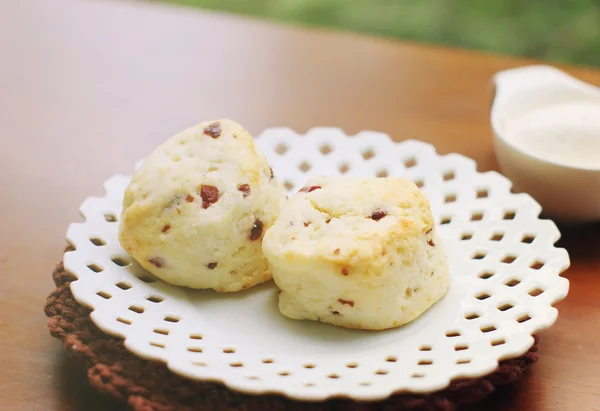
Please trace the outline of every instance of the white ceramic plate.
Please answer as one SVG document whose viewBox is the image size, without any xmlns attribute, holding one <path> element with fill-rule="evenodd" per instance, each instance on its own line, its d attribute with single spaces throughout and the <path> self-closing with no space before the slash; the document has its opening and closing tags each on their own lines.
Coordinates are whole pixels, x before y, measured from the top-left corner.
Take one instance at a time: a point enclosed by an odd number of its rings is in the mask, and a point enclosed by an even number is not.
<svg viewBox="0 0 600 411">
<path fill-rule="evenodd" d="M 103 331 L 125 338 L 125 346 L 137 356 L 164 361 L 172 371 L 192 379 L 220 381 L 232 389 L 255 394 L 278 393 L 300 400 L 321 400 L 339 395 L 360 400 L 379 400 L 401 391 L 428 392 L 443 389 L 453 378 L 482 376 L 493 371 L 500 360 L 522 355 L 533 343 L 532 335 L 553 325 L 558 313 L 552 305 L 567 295 L 569 283 L 558 275 L 570 265 L 567 251 L 552 246 L 561 236 L 553 222 L 539 219 L 540 207 L 528 194 L 511 194 L 509 180 L 494 172 L 478 173 L 474 161 L 459 155 L 438 156 L 430 145 L 412 140 L 397 144 L 384 134 L 367 131 L 352 137 L 335 128 L 317 128 L 304 135 L 280 128 L 267 130 L 256 140 L 279 177 L 293 193 L 312 175 L 403 176 L 415 181 L 429 197 L 449 258 L 452 281 L 450 291 L 444 299 L 412 323 L 396 330 L 369 332 L 343 329 L 324 324 L 289 320 L 277 311 L 277 289 L 271 282 L 240 293 L 218 294 L 208 291 L 192 291 L 168 285 L 147 273 L 120 247 L 117 236 L 122 196 L 130 177 L 114 176 L 105 183 L 106 197 L 88 198 L 80 208 L 86 222 L 71 224 L 66 237 L 77 249 L 64 255 L 65 267 L 79 279 L 70 284 L 76 300 L 93 309 L 91 318 Z"/>
</svg>

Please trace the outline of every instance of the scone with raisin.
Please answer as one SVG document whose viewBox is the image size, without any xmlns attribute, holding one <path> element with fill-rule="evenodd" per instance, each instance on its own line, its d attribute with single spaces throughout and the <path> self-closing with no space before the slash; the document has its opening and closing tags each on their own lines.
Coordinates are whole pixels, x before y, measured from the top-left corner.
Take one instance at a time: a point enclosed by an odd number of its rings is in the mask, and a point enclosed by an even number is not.
<svg viewBox="0 0 600 411">
<path fill-rule="evenodd" d="M 311 179 L 299 193 L 291 198 L 273 226 L 266 232 L 263 242 L 263 251 L 269 262 L 274 281 L 280 289 L 279 308 L 282 314 L 293 319 L 314 320 L 349 328 L 379 330 L 397 327 L 415 319 L 445 295 L 449 287 L 449 275 L 446 256 L 441 242 L 437 235 L 428 200 L 412 182 L 398 178 L 361 179 L 357 178 L 322 177 Z"/>
<path fill-rule="evenodd" d="M 251 134 L 234 121 L 225 119 L 206 123 L 184 130 L 166 141 L 145 159 L 134 175 L 125 192 L 119 234 L 121 245 L 148 271 L 168 283 L 199 289 L 214 289 L 221 292 L 238 291 L 271 279 L 268 264 L 261 250 L 263 232 L 273 224 L 286 200 L 286 191 L 275 178 L 264 156 L 255 146 Z"/>
</svg>

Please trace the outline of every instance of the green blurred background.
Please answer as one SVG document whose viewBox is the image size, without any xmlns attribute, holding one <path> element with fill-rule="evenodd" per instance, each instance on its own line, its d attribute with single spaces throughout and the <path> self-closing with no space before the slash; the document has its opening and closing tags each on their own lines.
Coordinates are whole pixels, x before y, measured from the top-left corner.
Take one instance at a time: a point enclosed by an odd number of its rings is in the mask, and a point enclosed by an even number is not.
<svg viewBox="0 0 600 411">
<path fill-rule="evenodd" d="M 600 0 L 272 0 L 161 0 L 166 2 L 249 15 L 266 19 L 342 29 L 401 39 L 440 44 L 507 54 L 534 57 L 556 62 L 563 62 L 600 67 Z"/>
</svg>

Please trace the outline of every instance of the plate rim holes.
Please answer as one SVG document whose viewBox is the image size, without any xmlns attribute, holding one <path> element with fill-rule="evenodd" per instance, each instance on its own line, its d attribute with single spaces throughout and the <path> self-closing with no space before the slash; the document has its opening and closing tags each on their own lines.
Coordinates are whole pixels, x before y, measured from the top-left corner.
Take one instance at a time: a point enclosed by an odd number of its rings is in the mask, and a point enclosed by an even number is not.
<svg viewBox="0 0 600 411">
<path fill-rule="evenodd" d="M 387 356 L 385 360 L 387 361 L 385 362 L 390 362 L 392 363 L 397 362 L 397 357 L 392 355 L 391 356 Z"/>
<path fill-rule="evenodd" d="M 454 351 L 462 351 L 470 349 L 468 344 L 458 344 L 454 346 Z"/>
<path fill-rule="evenodd" d="M 228 364 L 230 365 L 228 366 L 235 368 L 239 368 L 243 367 L 243 363 L 241 362 L 233 362 Z"/>
<path fill-rule="evenodd" d="M 485 188 L 478 188 L 476 192 L 476 198 L 488 198 L 489 196 L 489 189 Z"/>
<path fill-rule="evenodd" d="M 470 221 L 482 221 L 484 217 L 485 213 L 482 211 L 475 211 L 471 213 Z"/>
<path fill-rule="evenodd" d="M 484 250 L 477 250 L 471 257 L 471 259 L 476 260 L 481 260 L 485 258 L 487 256 L 488 252 Z"/>
<path fill-rule="evenodd" d="M 413 373 L 411 376 L 411 378 L 424 378 L 425 376 L 425 374 L 421 373 Z"/>
<path fill-rule="evenodd" d="M 418 161 L 416 156 L 414 155 L 407 157 L 403 160 L 403 163 L 404 167 L 408 169 L 416 167 L 418 165 Z"/>
<path fill-rule="evenodd" d="M 145 283 L 151 284 L 157 281 L 155 277 L 154 277 L 149 274 L 139 274 L 141 275 L 136 275 L 136 278 Z"/>
<path fill-rule="evenodd" d="M 504 338 L 499 338 L 501 339 L 497 339 L 493 340 L 490 342 L 491 346 L 495 347 L 496 346 L 504 345 L 506 342 Z"/>
<path fill-rule="evenodd" d="M 423 366 L 431 365 L 433 364 L 433 360 L 431 359 L 422 359 L 418 361 L 418 365 Z"/>
<path fill-rule="evenodd" d="M 166 348 L 166 346 L 165 344 L 160 342 L 151 341 L 148 343 L 152 346 L 159 348 Z"/>
<path fill-rule="evenodd" d="M 88 264 L 87 267 L 89 269 L 95 273 L 99 273 L 105 270 L 104 269 L 102 266 L 101 266 L 95 263 L 90 263 L 92 264 Z"/>
<path fill-rule="evenodd" d="M 470 359 L 457 359 L 456 362 L 457 366 L 458 365 L 468 364 L 472 362 L 471 361 Z"/>
<path fill-rule="evenodd" d="M 291 375 L 292 374 L 288 371 L 282 371 L 278 372 L 278 375 L 282 377 L 286 377 Z"/>
<path fill-rule="evenodd" d="M 462 233 L 460 240 L 463 241 L 467 241 L 472 239 L 473 235 L 473 233 L 471 232 L 465 232 L 467 233 Z"/>
<path fill-rule="evenodd" d="M 284 187 L 287 191 L 291 191 L 295 186 L 294 183 L 287 179 L 283 181 L 283 185 Z"/>
<path fill-rule="evenodd" d="M 508 254 L 504 256 L 500 262 L 506 264 L 511 264 L 519 257 L 511 254 Z"/>
<path fill-rule="evenodd" d="M 66 241 L 68 245 L 67 250 L 69 251 L 73 251 L 77 250 L 77 248 L 74 243 L 73 243 L 67 239 L 66 240 Z"/>
<path fill-rule="evenodd" d="M 115 320 L 126 325 L 131 325 L 132 323 L 132 321 L 126 318 L 120 317 L 120 316 Z"/>
<path fill-rule="evenodd" d="M 172 323 L 178 323 L 181 319 L 180 317 L 173 315 L 167 315 L 163 318 L 163 322 L 164 321 Z"/>
<path fill-rule="evenodd" d="M 289 145 L 284 142 L 280 142 L 275 146 L 274 150 L 278 155 L 282 156 L 287 152 L 289 151 L 290 147 Z"/>
<path fill-rule="evenodd" d="M 155 294 L 152 294 L 145 299 L 148 301 L 154 303 L 159 303 L 165 300 L 164 299 L 164 298 L 160 296 Z"/>
<path fill-rule="evenodd" d="M 453 203 L 457 201 L 457 195 L 455 194 L 447 194 L 444 198 L 444 203 Z"/>
<path fill-rule="evenodd" d="M 188 352 L 197 353 L 203 353 L 203 348 L 201 347 L 188 347 L 187 350 Z"/>
<path fill-rule="evenodd" d="M 118 220 L 116 216 L 116 214 L 112 213 L 105 213 L 103 216 L 106 222 L 112 223 L 113 222 L 117 222 Z"/>
<path fill-rule="evenodd" d="M 532 318 L 529 314 L 525 313 L 524 314 L 520 316 L 515 320 L 519 323 L 523 323 L 528 321 L 532 319 Z"/>
<path fill-rule="evenodd" d="M 490 278 L 494 276 L 497 273 L 490 271 L 492 270 L 486 270 L 479 274 L 478 277 L 485 280 Z"/>
<path fill-rule="evenodd" d="M 358 367 L 359 366 L 358 363 L 354 362 L 351 362 L 346 364 L 346 367 L 349 368 L 353 369 Z"/>
<path fill-rule="evenodd" d="M 304 160 L 298 165 L 298 169 L 304 173 L 306 173 L 312 169 L 312 166 L 308 160 Z"/>
<path fill-rule="evenodd" d="M 368 161 L 375 157 L 376 155 L 376 153 L 372 147 L 368 147 L 361 151 L 361 154 L 364 160 Z"/>
<path fill-rule="evenodd" d="M 514 220 L 516 217 L 517 211 L 515 210 L 508 210 L 504 211 L 502 219 L 505 220 Z"/>
<path fill-rule="evenodd" d="M 109 293 L 105 291 L 101 290 L 102 291 L 99 291 L 95 294 L 106 300 L 108 300 L 112 298 L 113 296 Z"/>
<path fill-rule="evenodd" d="M 452 220 L 452 216 L 442 216 L 440 220 L 440 224 L 443 225 L 450 224 Z"/>
<path fill-rule="evenodd" d="M 325 142 L 319 146 L 319 151 L 321 154 L 326 155 L 330 154 L 334 149 L 330 144 Z"/>
<path fill-rule="evenodd" d="M 476 293 L 475 298 L 481 301 L 483 301 L 491 297 L 491 294 L 487 292 L 481 292 L 477 294 Z"/>
<path fill-rule="evenodd" d="M 432 346 L 428 345 L 423 345 L 419 347 L 419 351 L 430 351 L 432 350 Z"/>
<path fill-rule="evenodd" d="M 377 178 L 385 178 L 389 177 L 389 173 L 387 169 L 386 168 L 382 168 L 377 171 L 375 175 L 376 175 Z"/>
<path fill-rule="evenodd" d="M 483 325 L 480 327 L 480 331 L 483 333 L 488 333 L 493 332 L 497 330 L 497 328 L 495 325 L 491 324 L 486 324 L 488 325 Z"/>
<path fill-rule="evenodd" d="M 500 241 L 504 238 L 505 234 L 506 233 L 500 232 L 494 232 L 490 238 L 490 241 Z"/>
<path fill-rule="evenodd" d="M 462 335 L 459 330 L 450 330 L 445 333 L 445 336 L 448 338 L 453 338 L 458 337 Z"/>
<path fill-rule="evenodd" d="M 99 247 L 104 246 L 107 244 L 105 240 L 97 236 L 93 236 L 95 237 L 90 237 L 89 240 L 92 244 Z"/>
<path fill-rule="evenodd" d="M 465 313 L 464 318 L 467 320 L 473 320 L 481 317 L 481 315 L 475 312 Z"/>
<path fill-rule="evenodd" d="M 191 333 L 193 334 L 190 334 L 189 339 L 197 340 L 201 340 L 205 337 L 201 334 L 195 333 Z"/>
<path fill-rule="evenodd" d="M 128 261 L 124 258 L 120 256 L 118 256 L 110 259 L 112 262 L 120 267 L 126 267 L 131 264 L 132 263 Z"/>
<path fill-rule="evenodd" d="M 444 171 L 442 175 L 443 181 L 451 181 L 455 179 L 456 178 L 456 174 L 454 170 L 446 170 L 448 171 Z"/>
<path fill-rule="evenodd" d="M 532 290 L 528 292 L 529 295 L 533 297 L 537 297 L 545 292 L 545 290 L 540 287 L 537 287 Z"/>
<path fill-rule="evenodd" d="M 125 291 L 130 289 L 134 286 L 132 284 L 127 281 L 123 280 L 115 284 L 115 286 Z"/>
<path fill-rule="evenodd" d="M 337 168 L 340 173 L 341 174 L 345 174 L 349 172 L 351 168 L 350 166 L 347 162 L 343 162 L 339 164 Z"/>
<path fill-rule="evenodd" d="M 386 375 L 390 372 L 388 370 L 384 369 L 379 369 L 375 371 L 375 374 L 378 375 Z"/>
<path fill-rule="evenodd" d="M 260 361 L 265 364 L 270 364 L 274 363 L 274 359 L 272 358 L 265 358 Z"/>
<path fill-rule="evenodd" d="M 316 365 L 313 363 L 307 363 L 302 366 L 307 369 L 312 369 L 316 368 Z"/>
<path fill-rule="evenodd" d="M 232 347 L 226 347 L 222 349 L 222 352 L 225 354 L 232 354 L 236 352 L 236 349 Z"/>
<path fill-rule="evenodd" d="M 532 234 L 524 234 L 521 239 L 521 243 L 530 244 L 534 242 L 536 238 L 536 235 Z"/>
<path fill-rule="evenodd" d="M 417 188 L 421 189 L 425 187 L 425 184 L 424 179 L 420 178 L 422 179 L 418 179 L 414 181 L 413 181 Z"/>
<path fill-rule="evenodd" d="M 505 303 L 496 307 L 499 311 L 503 311 L 501 312 L 507 311 L 513 308 L 514 308 L 515 305 L 511 304 L 513 303 Z"/>
<path fill-rule="evenodd" d="M 519 285 L 521 282 L 519 279 L 513 278 L 511 279 L 510 279 L 504 283 L 505 286 L 512 287 Z"/>
<path fill-rule="evenodd" d="M 154 328 L 153 331 L 155 333 L 163 335 L 169 335 L 169 330 L 165 329 L 158 328 Z"/>
<path fill-rule="evenodd" d="M 127 308 L 131 311 L 138 314 L 143 314 L 145 310 L 144 307 L 136 304 L 132 304 Z"/>
<path fill-rule="evenodd" d="M 546 262 L 539 259 L 537 259 L 530 263 L 528 267 L 534 270 L 539 270 L 545 266 L 546 264 Z"/>
</svg>

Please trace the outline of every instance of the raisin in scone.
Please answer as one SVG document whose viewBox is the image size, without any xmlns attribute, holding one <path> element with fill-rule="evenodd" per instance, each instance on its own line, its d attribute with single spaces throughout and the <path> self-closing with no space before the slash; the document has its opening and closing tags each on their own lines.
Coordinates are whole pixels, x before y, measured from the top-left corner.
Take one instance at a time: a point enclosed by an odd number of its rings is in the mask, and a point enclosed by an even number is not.
<svg viewBox="0 0 600 411">
<path fill-rule="evenodd" d="M 268 264 L 261 250 L 263 234 L 274 222 L 286 200 L 285 190 L 274 176 L 264 156 L 255 146 L 249 132 L 230 119 L 204 123 L 183 131 L 166 141 L 147 157 L 134 175 L 125 192 L 119 233 L 121 245 L 146 269 L 159 278 L 171 284 L 201 289 L 214 289 L 221 292 L 237 291 L 271 279 Z"/>
<path fill-rule="evenodd" d="M 299 193 L 290 199 L 273 226 L 264 234 L 263 251 L 269 262 L 274 281 L 280 289 L 279 308 L 282 314 L 290 318 L 314 320 L 349 328 L 378 330 L 397 327 L 415 319 L 445 295 L 449 287 L 449 275 L 446 256 L 441 242 L 437 235 L 428 200 L 412 182 L 398 178 L 361 179 L 357 178 L 323 177 L 311 179 Z"/>
</svg>

